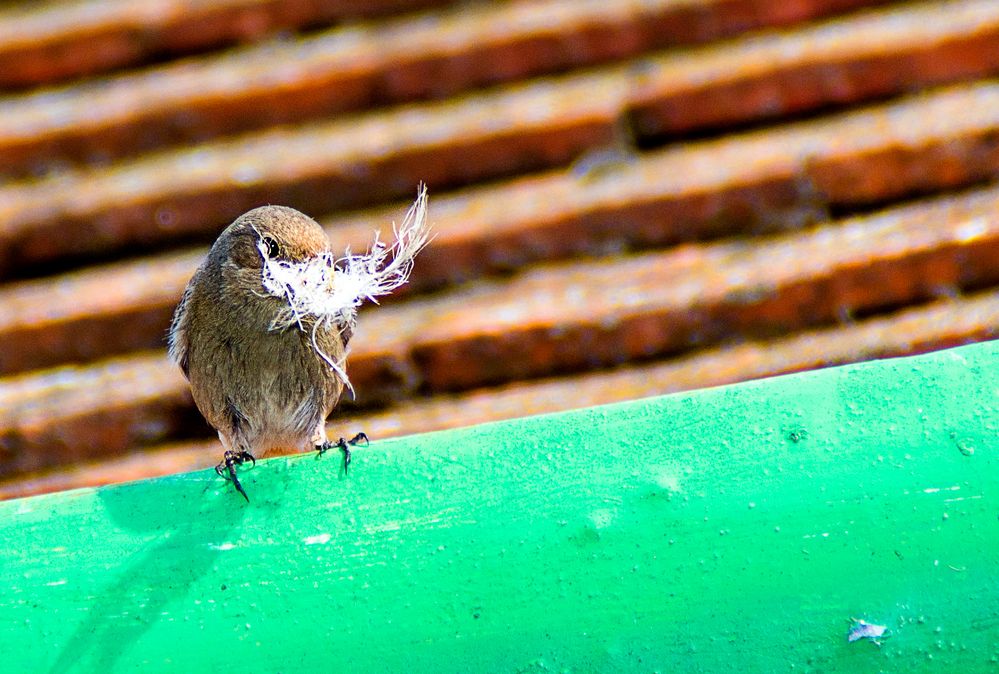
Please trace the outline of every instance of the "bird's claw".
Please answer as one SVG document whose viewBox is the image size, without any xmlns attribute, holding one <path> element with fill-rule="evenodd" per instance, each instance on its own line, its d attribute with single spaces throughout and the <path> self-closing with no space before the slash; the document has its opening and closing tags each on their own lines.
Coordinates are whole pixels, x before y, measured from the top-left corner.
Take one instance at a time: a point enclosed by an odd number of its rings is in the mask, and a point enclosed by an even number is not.
<svg viewBox="0 0 999 674">
<path fill-rule="evenodd" d="M 226 449 L 223 459 L 215 468 L 216 473 L 225 479 L 232 482 L 236 490 L 249 502 L 248 497 L 239 480 L 236 473 L 236 467 L 248 461 L 252 462 L 255 467 L 255 458 L 246 450 L 235 451 Z"/>
<path fill-rule="evenodd" d="M 322 456 L 327 451 L 333 448 L 338 448 L 344 453 L 344 472 L 347 473 L 351 460 L 351 453 L 349 447 L 358 445 L 363 441 L 364 445 L 368 445 L 368 438 L 365 433 L 359 432 L 348 441 L 341 437 L 335 443 L 328 440 L 317 446 L 318 456 Z"/>
</svg>

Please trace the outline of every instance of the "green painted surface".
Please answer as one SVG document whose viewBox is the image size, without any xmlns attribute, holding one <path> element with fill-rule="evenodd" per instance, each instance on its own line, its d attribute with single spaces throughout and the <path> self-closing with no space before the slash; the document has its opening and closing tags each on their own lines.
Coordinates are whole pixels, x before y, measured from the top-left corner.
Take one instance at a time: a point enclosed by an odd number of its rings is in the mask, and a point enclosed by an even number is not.
<svg viewBox="0 0 999 674">
<path fill-rule="evenodd" d="M 358 452 L 346 478 L 333 456 L 266 460 L 244 475 L 250 505 L 209 471 L 119 486 L 0 503 L 0 669 L 6 672 L 210 671 L 215 672 L 424 671 L 502 672 L 761 671 L 830 672 L 995 671 L 999 666 L 999 342 L 914 358 L 866 364 L 576 412 L 374 443 Z M 851 617 L 888 626 L 879 646 L 869 639 L 847 642 Z"/>
</svg>

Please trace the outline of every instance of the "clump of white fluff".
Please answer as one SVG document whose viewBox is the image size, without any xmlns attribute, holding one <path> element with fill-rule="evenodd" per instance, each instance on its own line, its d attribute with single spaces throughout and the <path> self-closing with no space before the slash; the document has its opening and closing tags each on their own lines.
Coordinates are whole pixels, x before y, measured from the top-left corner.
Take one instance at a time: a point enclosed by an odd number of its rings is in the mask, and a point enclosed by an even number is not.
<svg viewBox="0 0 999 674">
<path fill-rule="evenodd" d="M 351 254 L 348 248 L 340 259 L 328 252 L 297 263 L 268 257 L 266 244 L 261 240 L 257 245 L 263 259 L 262 284 L 267 294 L 286 300 L 287 306 L 272 321 L 271 330 L 284 330 L 296 324 L 303 332 L 310 323 L 313 348 L 337 374 L 347 387 L 354 393 L 341 361 L 337 363 L 317 345 L 316 330 L 342 326 L 355 326 L 358 308 L 366 300 L 377 303 L 377 297 L 388 294 L 407 282 L 417 254 L 429 241 L 430 228 L 427 222 L 427 189 L 421 183 L 416 201 L 408 210 L 401 225 L 393 228 L 395 240 L 392 246 L 382 242 L 377 231 L 374 242 L 366 254 Z"/>
</svg>

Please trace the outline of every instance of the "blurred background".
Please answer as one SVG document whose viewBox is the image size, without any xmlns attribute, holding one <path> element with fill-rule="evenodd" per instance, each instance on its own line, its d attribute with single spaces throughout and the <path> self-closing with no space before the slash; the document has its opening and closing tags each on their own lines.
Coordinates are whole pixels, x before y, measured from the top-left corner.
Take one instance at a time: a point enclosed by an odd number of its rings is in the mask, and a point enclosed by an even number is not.
<svg viewBox="0 0 999 674">
<path fill-rule="evenodd" d="M 165 356 L 165 333 L 183 288 L 213 239 L 236 215 L 265 203 L 294 206 L 321 221 L 338 248 L 364 249 L 377 229 L 387 234 L 426 181 L 437 239 L 418 259 L 410 286 L 361 315 L 348 367 L 358 394 L 331 417 L 331 437 L 365 431 L 372 439 L 624 400 L 875 358 L 917 353 L 997 337 L 999 325 L 999 123 L 999 27 L 996 0 L 556 0 L 459 2 L 440 0 L 80 0 L 0 4 L 0 498 L 214 466 L 221 446 L 192 404 L 185 380 Z"/>
</svg>

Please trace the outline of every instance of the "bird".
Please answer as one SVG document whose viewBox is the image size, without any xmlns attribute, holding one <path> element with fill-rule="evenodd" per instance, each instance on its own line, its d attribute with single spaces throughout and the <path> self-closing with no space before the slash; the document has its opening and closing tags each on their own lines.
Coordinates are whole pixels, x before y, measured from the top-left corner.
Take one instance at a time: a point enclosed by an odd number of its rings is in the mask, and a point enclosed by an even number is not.
<svg viewBox="0 0 999 674">
<path fill-rule="evenodd" d="M 377 231 L 368 253 L 335 255 L 326 232 L 314 219 L 291 207 L 270 205 L 247 211 L 222 231 L 191 278 L 176 309 L 168 336 L 169 355 L 189 381 L 195 405 L 219 436 L 224 452 L 215 472 L 232 483 L 245 500 L 250 501 L 238 477 L 237 467 L 261 457 L 316 449 L 320 455 L 335 447 L 343 452 L 345 473 L 352 462 L 350 447 L 369 440 L 363 432 L 331 442 L 326 433 L 326 420 L 347 388 L 354 393 L 345 368 L 348 345 L 354 333 L 358 307 L 407 283 L 416 256 L 432 239 L 427 221 L 427 188 L 421 182 L 416 199 L 398 228 L 392 224 L 396 239 L 390 246 L 380 241 Z"/>
<path fill-rule="evenodd" d="M 340 399 L 347 381 L 343 369 L 329 366 L 343 362 L 354 329 L 350 319 L 329 321 L 317 316 L 301 316 L 297 321 L 276 329 L 276 319 L 289 308 L 286 299 L 267 292 L 262 282 L 268 261 L 291 266 L 332 258 L 329 239 L 322 227 L 308 216 L 292 208 L 272 205 L 256 208 L 240 216 L 222 232 L 191 279 L 176 310 L 169 333 L 169 354 L 189 381 L 195 405 L 218 434 L 225 451 L 216 469 L 249 502 L 235 469 L 243 463 L 270 455 L 315 449 L 322 453 L 336 446 L 343 450 L 345 471 L 351 460 L 349 446 L 368 439 L 363 432 L 346 441 L 329 442 L 325 428 L 326 420 Z"/>
</svg>

